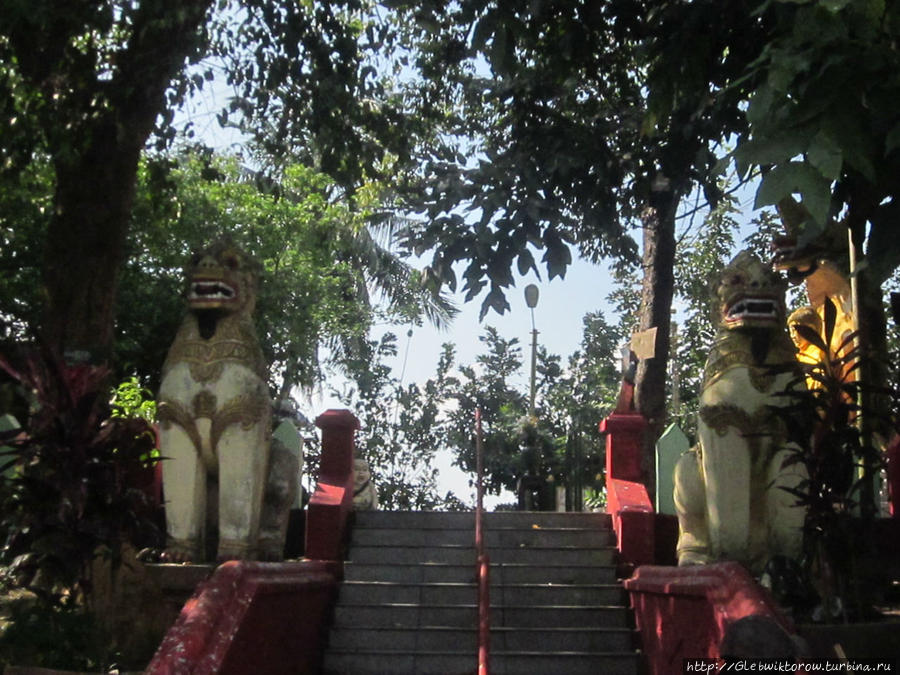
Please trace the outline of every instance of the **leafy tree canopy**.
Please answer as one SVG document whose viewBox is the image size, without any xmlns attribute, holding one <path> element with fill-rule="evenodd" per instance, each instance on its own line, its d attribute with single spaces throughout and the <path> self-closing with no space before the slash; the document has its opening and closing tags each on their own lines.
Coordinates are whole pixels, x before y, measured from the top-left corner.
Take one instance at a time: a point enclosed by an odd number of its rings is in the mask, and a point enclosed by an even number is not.
<svg viewBox="0 0 900 675">
<path fill-rule="evenodd" d="M 446 345 L 438 363 L 435 376 L 422 386 L 414 384 L 403 385 L 383 360 L 397 355 L 397 337 L 387 332 L 380 340 L 366 342 L 366 353 L 359 355 L 353 384 L 335 392 L 343 402 L 352 408 L 361 421 L 361 430 L 357 437 L 357 454 L 368 462 L 378 496 L 380 508 L 404 510 L 442 509 L 459 510 L 466 507 L 453 492 L 441 494 L 437 486 L 438 472 L 434 464 L 435 457 L 443 442 L 442 407 L 446 404 L 448 391 L 458 384 L 449 372 L 453 360 L 452 347 Z"/>
<path fill-rule="evenodd" d="M 360 350 L 375 313 L 382 312 L 405 322 L 420 322 L 423 316 L 444 325 L 456 311 L 448 301 L 423 291 L 417 273 L 380 244 L 367 226 L 369 214 L 380 206 L 381 189 L 373 182 L 358 190 L 355 206 L 351 209 L 327 176 L 298 164 L 284 168 L 281 183 L 266 181 L 242 166 L 236 158 L 213 156 L 207 151 L 187 149 L 180 153 L 148 157 L 141 165 L 117 311 L 116 359 L 122 375 L 135 372 L 154 389 L 159 370 L 183 314 L 183 268 L 192 252 L 226 233 L 263 264 L 257 311 L 258 330 L 271 369 L 270 381 L 281 386 L 285 395 L 295 385 L 309 386 L 319 378 L 320 349 L 328 346 L 331 359 L 339 366 Z M 21 339 L 40 313 L 39 276 L 40 256 L 35 253 L 49 222 L 47 170 L 35 176 L 29 189 L 18 192 L 0 191 L 0 199 L 10 206 L 8 225 L 1 230 L 9 245 L 0 253 L 8 270 L 0 287 L 0 310 L 7 340 Z M 44 198 L 35 198 L 43 188 Z"/>
<path fill-rule="evenodd" d="M 448 301 L 423 291 L 416 272 L 379 244 L 366 226 L 368 213 L 379 206 L 380 191 L 375 183 L 357 191 L 357 204 L 352 210 L 344 200 L 332 200 L 333 184 L 329 177 L 301 165 L 286 167 L 281 184 L 260 183 L 257 175 L 242 168 L 235 159 L 188 153 L 177 162 L 165 159 L 146 163 L 135 211 L 131 254 L 125 269 L 119 311 L 119 351 L 124 363 L 141 364 L 141 373 L 155 373 L 182 312 L 180 296 L 182 269 L 189 253 L 226 232 L 264 265 L 257 307 L 258 328 L 274 382 L 280 382 L 284 396 L 296 385 L 309 386 L 319 378 L 320 347 L 330 347 L 331 360 L 339 366 L 360 351 L 375 312 L 382 311 L 402 321 L 421 321 L 422 315 L 444 325 L 456 311 Z M 381 308 L 371 292 L 384 298 Z M 165 299 L 159 302 L 152 297 L 157 293 Z"/>
<path fill-rule="evenodd" d="M 439 493 L 434 460 L 439 449 L 451 452 L 456 465 L 469 474 L 475 474 L 475 409 L 482 410 L 485 456 L 485 484 L 487 492 L 516 491 L 517 482 L 536 459 L 541 476 L 561 484 L 600 489 L 603 483 L 604 442 L 597 428 L 598 421 L 614 404 L 620 383 L 614 354 L 621 336 L 598 312 L 585 315 L 582 347 L 564 363 L 560 357 L 538 349 L 536 418 L 529 417 L 529 395 L 521 384 L 522 350 L 516 338 L 506 339 L 489 326 L 480 338 L 484 348 L 473 364 L 457 364 L 454 345 L 445 343 L 433 377 L 422 384 L 402 385 L 383 361 L 397 354 L 397 338 L 388 332 L 380 341 L 367 343 L 368 351 L 360 355 L 353 383 L 334 393 L 359 416 L 362 423 L 357 445 L 359 454 L 369 462 L 383 508 L 464 508 L 457 495 Z M 526 443 L 535 449 L 530 454 L 522 451 Z"/>
<path fill-rule="evenodd" d="M 535 252 L 543 251 L 542 262 L 550 278 L 564 275 L 574 245 L 591 259 L 612 256 L 635 262 L 637 247 L 628 230 L 661 191 L 683 196 L 696 181 L 715 200 L 717 161 L 713 148 L 722 138 L 745 129 L 736 83 L 748 61 L 759 54 L 759 25 L 741 3 L 731 9 L 710 2 L 689 11 L 681 3 L 589 2 L 502 0 L 498 2 L 424 3 L 391 2 L 404 19 L 413 60 L 416 111 L 443 131 L 421 153 L 420 184 L 404 197 L 426 218 L 422 226 L 408 231 L 408 246 L 416 252 L 435 251 L 431 267 L 434 282 L 457 285 L 453 263 L 468 260 L 463 276 L 468 299 L 486 290 L 482 311 L 508 309 L 503 290 L 513 284 L 513 274 L 539 270 Z"/>
<path fill-rule="evenodd" d="M 351 191 L 404 157 L 413 134 L 396 115 L 372 62 L 387 33 L 375 29 L 366 4 L 357 1 L 285 3 L 274 0 L 239 2 L 152 0 L 66 3 L 42 0 L 5 3 L 0 24 L 0 119 L 5 131 L 0 144 L 0 184 L 5 192 L 20 190 L 40 172 L 52 195 L 45 237 L 36 247 L 46 307 L 41 317 L 45 336 L 59 351 L 69 351 L 73 359 L 106 360 L 112 345 L 118 275 L 127 253 L 127 232 L 135 196 L 140 155 L 155 128 L 163 145 L 174 137 L 174 111 L 188 95 L 215 79 L 213 68 L 223 67 L 225 80 L 238 92 L 220 118 L 264 140 L 268 149 L 305 160 Z"/>
<path fill-rule="evenodd" d="M 900 121 L 895 110 L 900 94 L 900 58 L 896 46 L 900 31 L 900 8 L 895 3 L 865 0 L 839 0 L 835 2 L 764 2 L 759 11 L 770 12 L 776 19 L 760 58 L 748 65 L 748 73 L 757 81 L 746 113 L 750 128 L 741 138 L 734 157 L 741 171 L 757 165 L 766 172 L 757 192 L 756 207 L 774 204 L 793 194 L 800 194 L 807 213 L 802 239 L 809 241 L 823 234 L 831 218 L 844 216 L 861 243 L 867 226 L 871 226 L 871 239 L 867 254 L 876 282 L 880 284 L 900 262 L 900 245 L 893 233 L 897 223 L 900 164 Z"/>
</svg>

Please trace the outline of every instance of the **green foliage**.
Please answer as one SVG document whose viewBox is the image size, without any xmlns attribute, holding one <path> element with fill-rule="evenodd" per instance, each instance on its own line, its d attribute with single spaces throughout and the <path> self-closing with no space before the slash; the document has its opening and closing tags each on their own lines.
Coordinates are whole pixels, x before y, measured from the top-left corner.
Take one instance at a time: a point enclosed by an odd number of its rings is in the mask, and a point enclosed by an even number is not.
<svg viewBox="0 0 900 675">
<path fill-rule="evenodd" d="M 123 272 L 118 312 L 118 358 L 123 367 L 133 369 L 154 382 L 184 311 L 182 269 L 192 249 L 200 248 L 225 232 L 263 265 L 256 312 L 257 327 L 270 368 L 270 381 L 287 393 L 295 385 L 309 386 L 320 378 L 319 349 L 327 345 L 336 361 L 350 359 L 360 348 L 374 314 L 376 301 L 369 297 L 369 286 L 386 297 L 385 311 L 396 318 L 418 320 L 423 314 L 436 322 L 447 321 L 455 311 L 449 303 L 422 290 L 417 273 L 375 241 L 365 224 L 379 205 L 380 188 L 373 184 L 358 192 L 355 207 L 333 196 L 335 184 L 322 174 L 297 164 L 286 168 L 280 183 L 270 183 L 243 168 L 236 158 L 218 157 L 199 151 L 186 151 L 177 162 L 160 156 L 142 164 L 131 239 L 131 254 Z"/>
<path fill-rule="evenodd" d="M 252 137 L 268 159 L 266 171 L 283 168 L 283 159 L 314 167 L 351 192 L 373 179 L 392 180 L 411 155 L 410 146 L 421 133 L 419 120 L 405 114 L 386 60 L 390 58 L 396 38 L 389 11 L 359 0 L 288 2 L 277 0 L 231 0 L 220 3 L 208 26 L 211 56 L 222 65 L 234 94 L 217 114 L 221 127 L 234 126 Z M 204 85 L 208 70 L 185 74 L 181 89 Z"/>
<path fill-rule="evenodd" d="M 529 3 L 513 1 L 496 3 L 392 3 L 406 32 L 416 76 L 405 89 L 416 115 L 433 121 L 439 133 L 421 149 L 421 171 L 401 195 L 410 209 L 424 216 L 424 221 L 406 229 L 407 247 L 418 255 L 433 250 L 429 281 L 455 289 L 461 281 L 468 300 L 483 294 L 482 313 L 508 310 L 504 292 L 512 283 L 514 268 L 521 275 L 544 268 L 549 278 L 564 276 L 575 244 L 591 256 L 618 255 L 635 258 L 636 247 L 616 213 L 617 192 L 629 170 L 627 154 L 639 141 L 639 121 L 633 113 L 640 96 L 628 68 L 634 45 L 617 33 L 606 11 L 566 2 Z M 468 261 L 459 281 L 452 265 Z"/>
<path fill-rule="evenodd" d="M 374 71 L 375 51 L 386 44 L 387 32 L 358 0 L 343 2 L 227 2 L 168 0 L 86 2 L 66 9 L 55 2 L 10 3 L 0 25 L 0 122 L 5 130 L 0 146 L 0 205 L 4 214 L 0 227 L 4 271 L 23 270 L 0 288 L 24 302 L 2 301 L 2 335 L 16 336 L 43 323 L 45 336 L 63 353 L 69 349 L 106 362 L 114 339 L 114 308 L 120 269 L 129 254 L 143 252 L 126 238 L 131 225 L 142 227 L 142 220 L 131 221 L 139 159 L 156 126 L 157 151 L 177 137 L 174 121 L 177 107 L 218 77 L 235 91 L 218 118 L 258 138 L 271 176 L 282 184 L 284 167 L 299 163 L 318 168 L 366 207 L 365 187 L 373 176 L 393 176 L 413 135 L 384 88 L 384 78 Z M 161 320 L 145 322 L 159 327 L 166 310 L 134 292 L 120 305 L 139 308 Z M 125 345 L 135 370 L 145 372 L 137 345 Z M 303 361 L 306 354 L 280 354 L 287 365 Z M 315 373 L 314 365 L 299 375 L 306 382 Z M 131 322 L 126 339 L 142 327 Z M 189 122 L 184 134 L 190 138 L 196 133 Z M 164 198 L 155 206 L 162 210 L 171 205 Z"/>
<path fill-rule="evenodd" d="M 748 74 L 755 82 L 747 112 L 750 132 L 742 135 L 734 156 L 741 173 L 756 165 L 766 171 L 756 197 L 756 206 L 775 204 L 793 194 L 799 194 L 810 218 L 803 225 L 803 242 L 824 234 L 828 221 L 846 210 L 848 223 L 861 234 L 867 221 L 872 228 L 869 257 L 874 277 L 880 284 L 900 262 L 900 249 L 893 234 L 896 221 L 896 177 L 900 160 L 897 148 L 900 135 L 895 109 L 900 90 L 900 58 L 895 47 L 900 29 L 900 10 L 892 3 L 853 0 L 833 3 L 799 2 L 766 2 L 756 11 L 773 26 L 759 59 L 747 64 Z"/>
<path fill-rule="evenodd" d="M 6 537 L 0 556 L 16 583 L 36 593 L 44 604 L 79 599 L 91 591 L 91 566 L 101 547 L 110 553 L 114 567 L 124 544 L 146 542 L 154 533 L 148 497 L 135 486 L 155 445 L 155 436 L 148 422 L 140 418 L 110 417 L 107 386 L 109 370 L 87 366 L 68 367 L 51 354 L 27 355 L 18 370 L 5 360 L 0 360 L 0 366 L 20 385 L 23 396 L 33 396 L 33 412 L 24 425 L 25 432 L 6 432 L 3 469 L 15 466 L 18 470 L 2 479 L 2 531 Z"/>
<path fill-rule="evenodd" d="M 520 372 L 522 367 L 522 351 L 517 338 L 504 339 L 494 327 L 488 326 L 479 338 L 486 351 L 477 357 L 476 364 L 459 366 L 460 375 L 457 385 L 448 395 L 453 404 L 447 414 L 446 442 L 456 455 L 458 465 L 467 472 L 474 473 L 476 466 L 475 443 L 475 410 L 480 407 L 483 432 L 485 491 L 499 493 L 502 488 L 515 492 L 517 479 L 528 469 L 529 459 L 519 446 L 526 441 L 527 434 L 528 395 L 517 389 L 510 380 Z M 552 453 L 554 448 L 553 438 L 541 428 L 532 428 L 528 441 L 540 450 L 539 454 Z"/>
<path fill-rule="evenodd" d="M 680 241 L 675 272 L 676 295 L 684 304 L 684 318 L 680 325 L 671 366 L 678 369 L 678 377 L 680 409 L 673 412 L 682 430 L 689 434 L 694 431 L 705 363 L 720 319 L 713 295 L 713 280 L 734 254 L 735 238 L 739 226 L 736 219 L 738 212 L 737 199 L 727 194 L 703 219 L 696 231 L 687 231 Z"/>
<path fill-rule="evenodd" d="M 789 404 L 782 409 L 773 408 L 783 419 L 789 456 L 784 466 L 800 464 L 806 475 L 797 487 L 788 490 L 807 511 L 804 527 L 804 563 L 830 620 L 846 619 L 846 610 L 857 617 L 864 616 L 866 591 L 860 565 L 864 557 L 872 552 L 871 527 L 875 515 L 864 493 L 867 485 L 881 468 L 881 452 L 862 432 L 858 416 L 876 414 L 873 410 L 863 410 L 858 402 L 861 392 L 874 389 L 855 380 L 859 370 L 860 354 L 854 343 L 858 335 L 850 334 L 833 350 L 836 308 L 829 298 L 825 305 L 824 330 L 822 336 L 808 326 L 796 324 L 792 327 L 806 340 L 818 348 L 822 356 L 815 362 L 799 364 L 800 372 L 785 392 Z"/>
<path fill-rule="evenodd" d="M 0 184 L 0 276 L 0 344 L 10 345 L 27 337 L 39 323 L 41 307 L 41 267 L 43 260 L 42 240 L 52 211 L 53 177 L 48 163 L 36 160 L 28 169 L 21 172 L 15 181 Z"/>
<path fill-rule="evenodd" d="M 535 418 L 530 417 L 527 396 L 511 382 L 522 368 L 522 353 L 516 338 L 505 340 L 490 326 L 480 338 L 487 351 L 476 358 L 476 366 L 461 366 L 458 387 L 449 394 L 454 403 L 447 413 L 447 445 L 456 452 L 458 465 L 469 473 L 475 470 L 474 435 L 474 411 L 479 406 L 482 411 L 486 489 L 497 493 L 501 489 L 515 491 L 519 477 L 529 471 L 569 486 L 598 487 L 602 482 L 604 444 L 597 428 L 598 423 L 613 406 L 618 387 L 619 376 L 615 368 L 615 352 L 618 336 L 598 312 L 585 316 L 582 348 L 569 358 L 568 368 L 563 370 L 560 357 L 538 348 L 537 387 Z"/>
<path fill-rule="evenodd" d="M 338 336 L 348 341 L 362 338 L 371 319 L 371 308 L 358 297 L 357 290 L 363 281 L 349 258 L 346 241 L 363 227 L 362 217 L 351 213 L 344 203 L 330 203 L 326 196 L 330 181 L 322 175 L 299 166 L 286 170 L 280 196 L 243 177 L 238 162 L 232 158 L 216 158 L 189 153 L 175 166 L 163 159 L 147 163 L 141 175 L 141 188 L 135 208 L 132 253 L 124 271 L 119 306 L 119 342 L 121 362 L 153 377 L 158 370 L 184 311 L 182 298 L 183 268 L 191 253 L 225 233 L 263 265 L 256 312 L 257 326 L 273 381 L 280 381 L 285 374 L 292 384 L 310 385 L 316 378 L 319 343 Z"/>
<path fill-rule="evenodd" d="M 595 507 L 605 483 L 604 473 L 605 440 L 599 432 L 598 424 L 613 410 L 621 382 L 621 375 L 618 370 L 619 346 L 624 340 L 624 336 L 618 328 L 608 324 L 602 312 L 596 311 L 583 316 L 583 335 L 580 348 L 569 357 L 567 367 L 554 378 L 541 378 L 539 415 L 542 422 L 555 431 L 558 446 L 562 451 L 560 459 L 561 470 L 556 478 L 574 487 L 590 488 L 595 495 L 591 500 Z"/>
<path fill-rule="evenodd" d="M 121 383 L 114 389 L 111 404 L 112 408 L 111 413 L 112 417 L 131 418 L 140 418 L 151 424 L 156 421 L 156 404 L 153 393 L 147 388 L 142 386 L 137 376 L 132 376 Z"/>
<path fill-rule="evenodd" d="M 382 360 L 397 354 L 396 338 L 388 333 L 378 342 L 367 343 L 371 351 L 360 355 L 353 385 L 336 394 L 361 418 L 358 450 L 369 463 L 383 508 L 458 508 L 463 505 L 455 495 L 441 495 L 436 491 L 435 452 L 445 448 L 454 454 L 456 464 L 469 474 L 475 474 L 475 409 L 482 409 L 486 491 L 496 493 L 504 489 L 515 491 L 518 480 L 529 468 L 561 484 L 601 490 L 604 443 L 596 426 L 614 404 L 619 380 L 614 354 L 619 336 L 598 311 L 585 317 L 582 348 L 571 356 L 565 370 L 559 357 L 538 349 L 536 415 L 533 419 L 528 411 L 529 398 L 516 381 L 522 370 L 522 351 L 517 338 L 506 339 L 490 326 L 480 338 L 485 350 L 472 365 L 456 365 L 453 345 L 445 344 L 434 375 L 422 385 L 401 385 Z"/>
<path fill-rule="evenodd" d="M 21 666 L 25 665 L 39 668 L 58 669 L 74 669 L 87 672 L 105 672 L 114 662 L 114 654 L 110 654 L 92 615 L 73 603 L 62 605 L 43 605 L 20 601 L 11 608 L 8 627 L 0 633 L 0 665 Z"/>
<path fill-rule="evenodd" d="M 574 246 L 591 259 L 614 257 L 635 262 L 637 248 L 628 231 L 647 207 L 658 208 L 665 227 L 671 228 L 675 205 L 696 184 L 713 204 L 720 194 L 717 183 L 721 167 L 715 152 L 724 139 L 747 129 L 741 106 L 747 85 L 740 82 L 748 63 L 760 56 L 767 24 L 751 16 L 744 5 L 713 3 L 656 3 L 651 7 L 629 0 L 602 3 L 549 1 L 502 0 L 494 3 L 395 2 L 418 79 L 406 88 L 417 114 L 433 121 L 440 133 L 421 155 L 420 182 L 402 196 L 426 221 L 408 231 L 408 247 L 418 254 L 432 249 L 431 281 L 456 286 L 453 262 L 468 261 L 462 280 L 469 299 L 484 293 L 482 313 L 507 309 L 504 293 L 516 269 L 521 275 L 543 266 L 549 277 L 563 276 Z"/>
</svg>

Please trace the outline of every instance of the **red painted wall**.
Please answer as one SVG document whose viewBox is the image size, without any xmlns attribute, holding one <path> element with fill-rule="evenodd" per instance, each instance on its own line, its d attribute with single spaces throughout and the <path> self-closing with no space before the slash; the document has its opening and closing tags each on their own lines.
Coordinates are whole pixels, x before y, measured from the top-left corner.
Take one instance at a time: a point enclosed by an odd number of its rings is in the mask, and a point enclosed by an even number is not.
<svg viewBox="0 0 900 675">
<path fill-rule="evenodd" d="M 631 601 L 650 671 L 654 675 L 682 675 L 684 658 L 718 658 L 720 644 L 729 626 L 741 618 L 753 615 L 768 617 L 791 634 L 795 628 L 778 610 L 770 595 L 737 562 L 724 562 L 711 565 L 682 567 L 646 566 L 638 568 L 633 576 L 624 582 Z"/>
<path fill-rule="evenodd" d="M 317 561 L 285 563 L 267 563 L 232 561 L 221 565 L 209 580 L 199 586 L 164 639 L 145 673 L 149 675 L 246 675 L 250 673 L 283 674 L 317 674 L 321 658 L 322 633 L 337 587 L 337 570 L 333 564 Z"/>
</svg>

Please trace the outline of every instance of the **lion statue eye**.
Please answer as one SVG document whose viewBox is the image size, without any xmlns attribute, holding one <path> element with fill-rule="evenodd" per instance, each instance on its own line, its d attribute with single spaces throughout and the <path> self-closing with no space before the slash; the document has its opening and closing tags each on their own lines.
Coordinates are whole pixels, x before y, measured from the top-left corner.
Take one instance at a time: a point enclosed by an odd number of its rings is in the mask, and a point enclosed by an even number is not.
<svg viewBox="0 0 900 675">
<path fill-rule="evenodd" d="M 230 255 L 225 258 L 224 262 L 225 266 L 232 270 L 236 270 L 239 266 L 239 262 L 236 256 Z"/>
</svg>

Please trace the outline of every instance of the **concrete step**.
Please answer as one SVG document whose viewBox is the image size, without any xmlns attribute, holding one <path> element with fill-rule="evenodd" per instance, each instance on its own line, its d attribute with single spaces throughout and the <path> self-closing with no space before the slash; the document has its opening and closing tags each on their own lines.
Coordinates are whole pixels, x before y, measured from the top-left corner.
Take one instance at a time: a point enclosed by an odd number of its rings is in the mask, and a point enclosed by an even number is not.
<svg viewBox="0 0 900 675">
<path fill-rule="evenodd" d="M 451 645 L 453 650 L 473 654 L 477 648 L 477 632 L 475 628 L 437 627 L 412 628 L 334 627 L 329 637 L 329 648 L 345 652 L 362 651 L 388 648 L 399 651 L 413 651 L 418 650 L 433 651 L 448 650 Z M 523 628 L 493 627 L 491 631 L 491 651 L 625 651 L 633 649 L 634 632 L 627 628 L 609 627 Z"/>
<path fill-rule="evenodd" d="M 469 675 L 475 672 L 478 658 L 474 655 L 464 655 L 453 652 L 419 652 L 414 654 L 384 650 L 361 653 L 330 653 L 326 657 L 322 675 L 404 675 L 408 674 L 425 675 Z M 612 653 L 559 652 L 553 653 L 513 652 L 497 652 L 490 655 L 490 672 L 494 675 L 536 675 L 541 674 L 566 675 L 635 675 L 638 671 L 638 655 L 630 652 Z"/>
<path fill-rule="evenodd" d="M 592 547 L 609 546 L 614 544 L 612 531 L 603 529 L 564 528 L 550 527 L 524 529 L 509 527 L 500 528 L 488 527 L 485 531 L 485 544 L 489 550 L 497 547 L 572 546 L 587 546 Z M 434 542 L 436 533 L 433 528 L 408 527 L 404 528 L 365 527 L 354 530 L 353 546 L 379 545 L 388 546 L 427 546 Z M 474 546 L 474 533 L 472 529 L 445 529 L 440 530 L 440 543 L 445 544 Z"/>
<path fill-rule="evenodd" d="M 469 603 L 450 605 L 422 605 L 415 603 L 391 603 L 353 605 L 340 601 L 335 608 L 334 627 L 370 627 L 397 628 L 439 627 L 474 628 L 477 624 L 477 608 L 474 598 Z M 491 602 L 491 625 L 497 627 L 541 628 L 546 627 L 628 627 L 629 619 L 627 610 L 620 605 L 540 606 L 506 606 Z"/>
<path fill-rule="evenodd" d="M 473 564 L 457 565 L 442 563 L 402 564 L 375 564 L 346 561 L 344 568 L 344 580 L 349 581 L 385 581 L 419 583 L 435 582 L 452 583 L 476 583 L 476 570 Z M 491 563 L 490 574 L 492 587 L 502 583 L 517 584 L 540 583 L 557 584 L 588 584 L 593 583 L 610 584 L 616 582 L 616 571 L 614 566 L 543 565 L 539 566 L 514 563 Z"/>
<path fill-rule="evenodd" d="M 477 588 L 474 541 L 474 513 L 368 511 L 357 514 L 322 672 L 330 675 L 474 673 L 477 665 Z M 608 514 L 505 512 L 486 514 L 486 542 L 491 562 L 491 671 L 493 675 L 575 674 L 637 675 L 639 663 L 624 592 L 615 576 L 616 552 Z"/>
<path fill-rule="evenodd" d="M 417 603 L 425 605 L 452 605 L 465 604 L 478 595 L 476 583 L 413 583 L 374 581 L 345 581 L 340 587 L 339 602 L 354 605 L 389 603 Z M 491 593 L 491 603 L 508 606 L 589 605 L 624 605 L 625 597 L 623 589 L 618 584 L 505 584 L 496 586 Z"/>
<path fill-rule="evenodd" d="M 356 512 L 355 517 L 355 528 L 405 528 L 411 526 L 424 529 L 467 529 L 474 533 L 474 512 L 400 511 L 387 511 L 371 510 Z M 566 528 L 581 528 L 607 530 L 611 529 L 611 520 L 608 513 L 580 513 L 512 511 L 485 513 L 485 528 L 514 527 L 531 529 L 551 527 Z"/>
<path fill-rule="evenodd" d="M 359 546 L 351 544 L 348 557 L 352 562 L 370 564 L 399 564 L 438 563 L 458 565 L 474 565 L 476 560 L 474 546 L 436 544 L 429 546 L 393 546 L 371 545 Z M 536 545 L 525 547 L 496 547 L 488 551 L 492 563 L 504 564 L 511 563 L 534 565 L 612 566 L 615 562 L 616 550 L 613 546 L 582 547 L 576 546 L 564 546 L 552 547 Z"/>
</svg>

